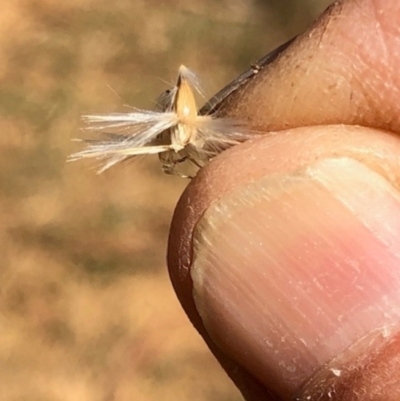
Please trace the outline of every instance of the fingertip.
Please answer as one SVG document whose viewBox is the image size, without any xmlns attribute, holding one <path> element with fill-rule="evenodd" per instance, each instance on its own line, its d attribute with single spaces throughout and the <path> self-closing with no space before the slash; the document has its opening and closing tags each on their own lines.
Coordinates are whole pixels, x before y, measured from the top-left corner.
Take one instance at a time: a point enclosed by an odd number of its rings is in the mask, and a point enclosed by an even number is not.
<svg viewBox="0 0 400 401">
<path fill-rule="evenodd" d="M 205 285 L 199 282 L 199 270 L 192 276 L 193 261 L 205 248 L 204 241 L 197 241 L 195 255 L 193 249 L 194 235 L 198 236 L 205 232 L 204 224 L 199 224 L 210 209 L 217 204 L 225 204 L 234 192 L 272 176 L 292 174 L 313 164 L 318 160 L 336 159 L 339 155 L 344 155 L 383 177 L 396 187 L 398 183 L 398 174 L 400 163 L 398 158 L 399 146 L 397 138 L 387 133 L 362 128 L 341 126 L 302 128 L 263 137 L 246 143 L 230 150 L 221 155 L 211 163 L 191 182 L 180 200 L 175 212 L 170 235 L 168 261 L 172 282 L 179 298 L 186 312 L 213 352 L 237 384 L 241 382 L 242 390 L 255 387 L 257 396 L 248 399 L 263 399 L 258 397 L 261 393 L 265 400 L 270 387 L 267 381 L 260 385 L 260 365 L 246 364 L 236 355 L 234 350 L 221 346 L 219 335 L 214 333 L 217 329 L 223 334 L 230 331 L 229 326 L 219 327 L 224 321 L 223 315 L 218 318 L 220 311 L 216 313 L 206 300 L 208 295 L 198 289 Z M 225 303 L 234 295 L 231 288 L 223 297 Z M 245 350 L 250 346 L 238 338 L 237 344 Z M 218 240 L 211 240 L 211 247 L 221 250 Z M 216 234 L 228 235 L 224 228 L 218 229 L 215 225 Z M 197 280 L 195 292 L 197 298 L 195 303 L 194 298 L 193 276 Z M 207 281 L 211 276 L 206 272 L 206 288 L 213 288 Z M 216 314 L 211 320 L 206 317 L 208 313 Z M 222 259 L 218 259 L 212 262 L 217 267 Z M 329 163 L 324 165 L 325 172 L 330 170 Z M 239 268 L 237 280 L 241 281 Z M 241 248 L 236 244 L 239 254 Z M 282 180 L 278 187 L 285 184 Z M 286 386 L 283 381 L 280 386 Z"/>
</svg>

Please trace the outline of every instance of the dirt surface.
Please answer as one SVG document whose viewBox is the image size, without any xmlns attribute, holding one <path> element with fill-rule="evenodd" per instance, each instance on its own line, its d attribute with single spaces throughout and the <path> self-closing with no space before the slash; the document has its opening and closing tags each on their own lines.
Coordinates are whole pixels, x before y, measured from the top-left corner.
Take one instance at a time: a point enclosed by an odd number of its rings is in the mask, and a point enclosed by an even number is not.
<svg viewBox="0 0 400 401">
<path fill-rule="evenodd" d="M 1 261 L 0 266 L 0 400 L 14 401 L 120 401 L 241 400 L 240 396 L 208 351 L 182 311 L 170 286 L 165 264 L 168 229 L 174 206 L 187 182 L 183 179 L 163 175 L 157 160 L 149 158 L 114 168 L 99 176 L 95 174 L 96 163 L 85 162 L 65 163 L 67 155 L 81 148 L 70 139 L 82 136 L 80 114 L 119 111 L 124 104 L 152 109 L 156 97 L 174 81 L 178 66 L 182 63 L 195 71 L 203 81 L 205 92 L 210 96 L 264 54 L 305 27 L 330 1 L 173 0 L 166 2 L 155 0 L 66 0 L 6 0 L 0 14 L 0 205 L 2 228 L 0 232 Z"/>
</svg>

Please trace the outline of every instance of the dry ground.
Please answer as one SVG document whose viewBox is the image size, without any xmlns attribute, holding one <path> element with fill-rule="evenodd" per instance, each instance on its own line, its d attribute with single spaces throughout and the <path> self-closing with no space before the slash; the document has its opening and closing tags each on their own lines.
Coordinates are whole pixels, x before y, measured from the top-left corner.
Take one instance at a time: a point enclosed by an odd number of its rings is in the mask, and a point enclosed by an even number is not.
<svg viewBox="0 0 400 401">
<path fill-rule="evenodd" d="M 258 1 L 254 0 L 5 0 L 2 5 L 0 15 L 0 188 L 0 252 L 0 401 L 181 401 L 232 401 L 242 399 L 209 353 L 181 310 L 168 281 L 165 258 L 168 228 L 174 207 L 186 183 L 183 179 L 163 175 L 157 162 L 153 160 L 129 163 L 97 177 L 88 161 L 65 165 L 66 156 L 79 148 L 70 139 L 80 135 L 80 113 L 116 111 L 125 103 L 145 108 L 152 107 L 154 98 L 167 87 L 165 80 L 173 83 L 178 65 L 183 63 L 193 69 L 204 80 L 206 92 L 210 95 L 270 49 L 299 31 L 328 4 L 329 0 Z"/>
</svg>

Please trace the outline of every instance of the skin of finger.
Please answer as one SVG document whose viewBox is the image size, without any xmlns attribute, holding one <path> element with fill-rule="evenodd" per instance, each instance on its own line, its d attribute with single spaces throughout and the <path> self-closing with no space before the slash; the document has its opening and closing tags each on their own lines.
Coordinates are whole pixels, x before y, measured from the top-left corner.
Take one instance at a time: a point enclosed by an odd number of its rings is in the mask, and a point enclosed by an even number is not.
<svg viewBox="0 0 400 401">
<path fill-rule="evenodd" d="M 398 56 L 395 50 L 400 37 L 394 34 L 397 24 L 400 6 L 396 2 L 372 1 L 337 2 L 317 23 L 312 29 L 302 36 L 274 63 L 265 69 L 253 80 L 227 99 L 221 110 L 224 115 L 248 121 L 262 131 L 281 130 L 288 127 L 334 123 L 361 124 L 367 126 L 383 128 L 398 132 L 398 90 L 400 83 L 394 71 Z M 384 133 L 359 130 L 356 135 L 349 127 L 331 127 L 313 132 L 314 141 L 310 139 L 310 129 L 283 133 L 260 139 L 256 145 L 249 143 L 227 152 L 217 159 L 194 180 L 183 196 L 177 208 L 172 225 L 168 260 L 173 284 L 186 311 L 217 357 L 248 399 L 275 399 L 250 376 L 238 367 L 213 344 L 205 330 L 193 304 L 191 281 L 188 273 L 191 262 L 191 236 L 196 222 L 211 202 L 241 183 L 275 171 L 289 171 L 293 168 L 290 148 L 294 156 L 299 150 L 289 144 L 305 144 L 303 164 L 332 153 L 347 154 L 372 164 L 377 171 L 386 175 L 397 185 L 395 150 L 397 141 L 395 137 Z M 389 151 L 385 146 L 394 149 Z"/>
<path fill-rule="evenodd" d="M 203 170 L 196 180 L 188 187 L 180 201 L 172 224 L 169 253 L 169 262 L 171 278 L 181 302 L 192 321 L 218 359 L 249 400 L 274 399 L 257 381 L 236 365 L 216 347 L 204 328 L 193 301 L 192 284 L 189 272 L 192 254 L 192 234 L 197 222 L 208 206 L 228 193 L 252 180 L 277 173 L 295 171 L 317 160 L 326 159 L 339 154 L 358 160 L 376 171 L 398 188 L 400 184 L 398 175 L 392 173 L 400 172 L 400 160 L 398 156 L 400 149 L 400 144 L 396 135 L 365 128 L 340 125 L 332 126 L 300 128 L 282 132 L 278 135 L 260 138 L 227 151 Z"/>
<path fill-rule="evenodd" d="M 398 101 L 400 92 L 400 75 L 397 70 L 400 63 L 400 35 L 398 22 L 400 18 L 400 3 L 383 0 L 348 0 L 334 3 L 310 30 L 301 35 L 272 63 L 259 72 L 251 81 L 229 96 L 219 109 L 219 115 L 247 121 L 256 129 L 263 131 L 275 131 L 294 127 L 340 123 L 354 125 L 362 125 L 396 132 L 400 132 L 400 102 Z"/>
</svg>

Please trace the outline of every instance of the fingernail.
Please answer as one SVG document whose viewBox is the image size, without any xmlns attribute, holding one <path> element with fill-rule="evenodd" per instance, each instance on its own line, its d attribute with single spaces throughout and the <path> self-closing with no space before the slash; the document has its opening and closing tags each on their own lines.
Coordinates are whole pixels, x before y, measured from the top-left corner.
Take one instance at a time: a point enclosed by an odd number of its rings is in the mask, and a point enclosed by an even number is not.
<svg viewBox="0 0 400 401">
<path fill-rule="evenodd" d="M 191 270 L 195 303 L 206 328 L 214 342 L 224 351 L 284 399 L 292 395 L 324 365 L 347 350 L 356 342 L 378 329 L 384 330 L 386 334 L 397 325 L 400 315 L 400 197 L 398 191 L 381 175 L 362 163 L 349 158 L 338 158 L 319 161 L 304 170 L 290 174 L 265 177 L 229 193 L 211 205 L 198 223 L 194 235 L 194 252 Z"/>
</svg>

